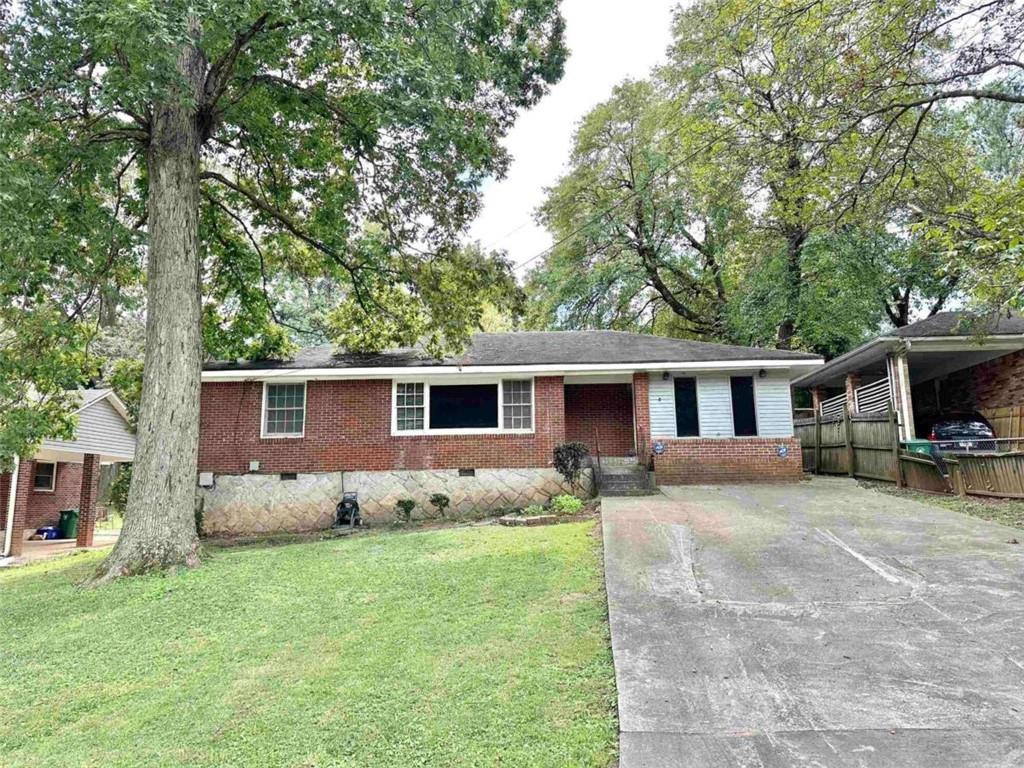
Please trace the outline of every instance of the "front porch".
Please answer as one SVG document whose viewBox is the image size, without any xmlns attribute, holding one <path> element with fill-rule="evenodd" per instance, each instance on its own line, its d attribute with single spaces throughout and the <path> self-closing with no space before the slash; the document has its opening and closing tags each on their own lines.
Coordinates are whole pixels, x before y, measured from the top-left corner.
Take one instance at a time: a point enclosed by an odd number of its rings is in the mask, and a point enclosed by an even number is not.
<svg viewBox="0 0 1024 768">
<path fill-rule="evenodd" d="M 592 455 L 606 462 L 622 464 L 645 464 L 649 453 L 648 376 L 638 373 L 631 375 L 590 375 L 566 376 L 564 382 L 565 441 L 585 443 Z"/>
</svg>

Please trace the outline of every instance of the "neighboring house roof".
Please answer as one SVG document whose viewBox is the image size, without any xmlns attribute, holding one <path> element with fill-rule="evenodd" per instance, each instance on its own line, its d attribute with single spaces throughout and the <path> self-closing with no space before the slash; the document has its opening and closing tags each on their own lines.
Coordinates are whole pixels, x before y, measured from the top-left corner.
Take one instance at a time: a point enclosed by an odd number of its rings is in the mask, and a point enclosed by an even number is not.
<svg viewBox="0 0 1024 768">
<path fill-rule="evenodd" d="M 440 360 L 431 358 L 418 349 L 402 349 L 374 354 L 336 352 L 334 347 L 326 345 L 302 349 L 287 361 L 272 360 L 208 363 L 203 369 L 208 372 L 265 372 L 319 369 L 360 369 L 435 368 L 605 365 L 616 366 L 689 363 L 754 362 L 770 361 L 818 364 L 822 359 L 814 354 L 709 343 L 614 331 L 564 331 L 556 332 L 474 333 L 469 347 L 463 355 Z"/>
<path fill-rule="evenodd" d="M 1024 347 L 1024 319 L 1018 315 L 1001 312 L 997 315 L 978 316 L 967 312 L 942 312 L 928 318 L 882 334 L 794 380 L 794 387 L 838 386 L 840 378 L 849 373 L 877 370 L 891 351 L 905 349 L 935 355 L 959 354 L 962 358 L 962 368 Z M 945 364 L 941 370 L 954 370 L 955 366 Z M 933 366 L 932 374 L 940 369 Z"/>
<path fill-rule="evenodd" d="M 135 438 L 125 406 L 111 389 L 85 389 L 76 391 L 81 403 L 75 412 L 78 422 L 73 438 L 69 440 L 49 439 L 43 441 L 36 458 L 43 460 L 68 460 L 85 453 L 93 453 L 101 456 L 103 461 L 131 461 L 135 452 Z"/>
</svg>

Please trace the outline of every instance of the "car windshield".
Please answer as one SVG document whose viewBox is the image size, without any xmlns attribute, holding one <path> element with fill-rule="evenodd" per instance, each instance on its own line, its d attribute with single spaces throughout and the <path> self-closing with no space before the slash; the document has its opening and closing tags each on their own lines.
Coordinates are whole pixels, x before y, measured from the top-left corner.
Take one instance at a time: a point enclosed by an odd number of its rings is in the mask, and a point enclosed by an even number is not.
<svg viewBox="0 0 1024 768">
<path fill-rule="evenodd" d="M 952 420 L 937 422 L 934 426 L 933 431 L 938 439 L 962 438 L 967 437 L 990 438 L 994 437 L 994 433 L 989 425 L 979 420 L 965 419 L 963 420 Z"/>
</svg>

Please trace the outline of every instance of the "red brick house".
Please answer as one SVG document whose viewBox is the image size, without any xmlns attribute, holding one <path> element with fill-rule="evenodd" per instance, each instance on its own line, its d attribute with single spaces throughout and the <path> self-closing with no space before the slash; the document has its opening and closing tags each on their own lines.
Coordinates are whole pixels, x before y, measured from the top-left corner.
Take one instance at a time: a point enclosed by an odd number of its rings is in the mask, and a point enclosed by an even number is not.
<svg viewBox="0 0 1024 768">
<path fill-rule="evenodd" d="M 945 312 L 881 335 L 795 380 L 795 386 L 811 390 L 815 408 L 825 416 L 841 413 L 844 406 L 852 413 L 883 411 L 890 405 L 898 416 L 902 440 L 927 437 L 923 427 L 939 414 L 979 412 L 990 421 L 998 437 L 1009 442 L 1024 438 L 1024 317 L 1004 314 L 995 317 L 975 318 L 963 312 Z"/>
<path fill-rule="evenodd" d="M 124 405 L 111 390 L 90 389 L 79 392 L 80 404 L 76 412 L 77 424 L 74 436 L 67 440 L 45 439 L 34 456 L 17 459 L 13 472 L 0 473 L 0 523 L 3 527 L 1 556 L 21 556 L 26 538 L 39 527 L 56 524 L 61 510 L 74 508 L 80 511 L 77 544 L 84 547 L 92 546 L 100 465 L 109 463 L 129 462 L 134 458 L 135 438 Z"/>
<path fill-rule="evenodd" d="M 327 527 L 342 491 L 358 491 L 364 516 L 390 518 L 397 498 L 413 497 L 424 507 L 430 493 L 445 492 L 456 509 L 518 507 L 568 490 L 551 465 L 554 446 L 566 441 L 583 441 L 607 463 L 652 465 L 658 482 L 679 483 L 797 479 L 801 472 L 799 445 L 793 436 L 790 381 L 822 362 L 809 354 L 712 344 L 609 331 L 477 334 L 462 357 L 435 361 L 409 349 L 377 354 L 337 354 L 330 346 L 303 349 L 290 360 L 207 364 L 202 376 L 199 484 L 207 531 L 240 532 Z"/>
</svg>

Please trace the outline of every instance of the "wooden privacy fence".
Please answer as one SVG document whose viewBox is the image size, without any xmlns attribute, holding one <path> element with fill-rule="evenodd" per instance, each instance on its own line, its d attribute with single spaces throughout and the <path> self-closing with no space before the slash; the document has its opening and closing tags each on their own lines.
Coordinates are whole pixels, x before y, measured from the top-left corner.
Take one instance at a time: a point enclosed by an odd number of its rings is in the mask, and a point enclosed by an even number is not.
<svg viewBox="0 0 1024 768">
<path fill-rule="evenodd" d="M 850 415 L 845 409 L 839 417 L 824 418 L 819 415 L 812 419 L 803 419 L 795 422 L 796 436 L 801 439 L 804 469 L 820 474 L 844 474 L 854 477 L 894 482 L 901 482 L 897 470 L 900 451 L 896 418 L 893 412 Z"/>
<path fill-rule="evenodd" d="M 894 482 L 900 487 L 905 486 L 931 492 L 1024 498 L 1024 451 L 1018 450 L 1001 453 L 969 453 L 947 454 L 942 457 L 949 474 L 944 474 L 932 456 L 908 452 L 900 448 L 898 424 L 891 407 L 886 413 L 851 414 L 844 410 L 840 417 L 804 419 L 795 421 L 796 436 L 800 438 L 804 469 L 819 474 L 844 474 L 852 477 Z"/>
</svg>

